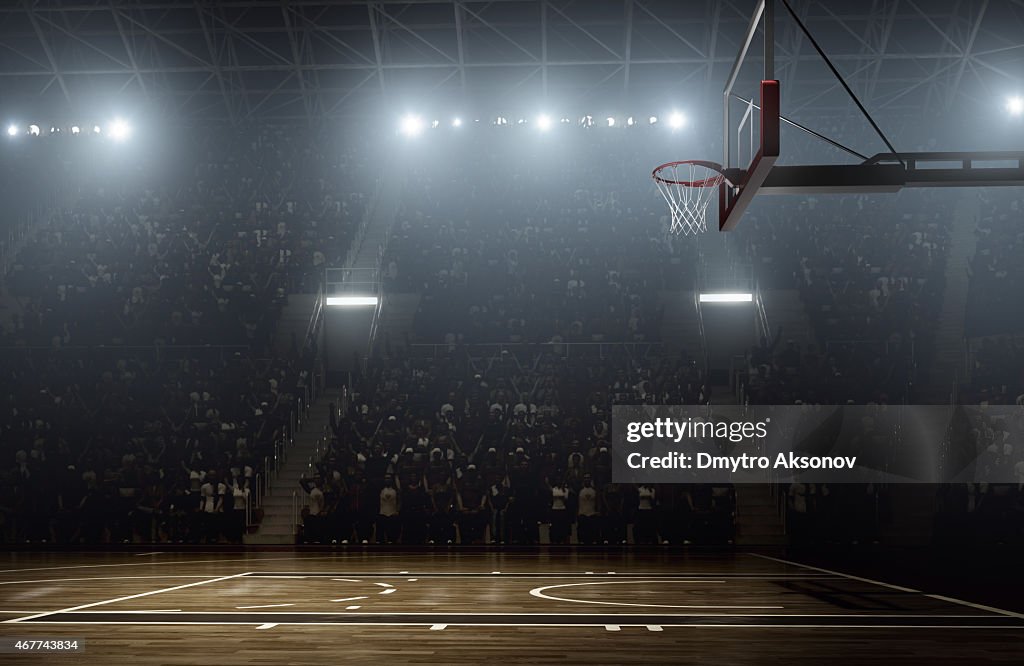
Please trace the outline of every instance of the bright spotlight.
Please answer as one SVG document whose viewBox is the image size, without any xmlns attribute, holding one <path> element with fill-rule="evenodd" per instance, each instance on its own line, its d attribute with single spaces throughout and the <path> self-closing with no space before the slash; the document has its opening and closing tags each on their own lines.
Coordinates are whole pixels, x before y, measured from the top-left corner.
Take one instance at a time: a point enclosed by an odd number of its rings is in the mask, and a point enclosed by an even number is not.
<svg viewBox="0 0 1024 666">
<path fill-rule="evenodd" d="M 73 135 L 77 135 L 81 133 L 81 128 L 76 125 L 71 127 L 71 132 Z"/>
<path fill-rule="evenodd" d="M 33 124 L 28 127 L 28 134 L 32 136 L 40 136 L 41 131 L 38 125 Z"/>
<path fill-rule="evenodd" d="M 7 134 L 12 137 L 16 136 L 19 132 L 19 128 L 15 125 L 10 125 L 7 129 Z"/>
<path fill-rule="evenodd" d="M 413 137 L 419 135 L 423 129 L 423 121 L 419 116 L 413 115 L 406 115 L 401 121 L 400 128 L 402 133 L 409 137 Z"/>
<path fill-rule="evenodd" d="M 378 297 L 374 296 L 330 296 L 325 299 L 327 306 L 336 307 L 345 307 L 366 306 L 377 305 L 378 301 Z"/>
<path fill-rule="evenodd" d="M 122 141 L 128 139 L 132 132 L 131 127 L 124 121 L 120 119 L 116 119 L 111 124 L 109 128 L 109 134 L 115 141 Z"/>
<path fill-rule="evenodd" d="M 658 121 L 658 117 L 653 115 L 649 117 L 649 124 L 652 125 L 656 124 Z"/>
<path fill-rule="evenodd" d="M 571 121 L 568 117 L 563 117 L 560 119 L 560 123 L 564 124 L 568 124 L 572 122 Z"/>
<path fill-rule="evenodd" d="M 461 127 L 463 122 L 461 118 L 455 117 L 452 122 L 452 126 L 457 128 Z"/>
<path fill-rule="evenodd" d="M 702 303 L 747 303 L 752 302 L 752 293 L 701 293 L 698 300 Z"/>
<path fill-rule="evenodd" d="M 635 119 L 632 117 L 628 117 L 626 122 L 627 126 L 633 126 L 635 123 Z"/>
<path fill-rule="evenodd" d="M 1013 97 L 1007 100 L 1006 109 L 1012 115 L 1017 116 L 1024 115 L 1024 97 L 1016 96 L 1018 97 Z"/>
<path fill-rule="evenodd" d="M 684 127 L 686 123 L 686 119 L 682 114 L 678 112 L 674 112 L 670 117 L 669 122 L 670 126 L 674 129 L 678 129 Z"/>
<path fill-rule="evenodd" d="M 93 133 L 95 134 L 99 134 L 101 133 L 101 129 L 99 125 L 94 125 L 93 128 Z"/>
<path fill-rule="evenodd" d="M 536 122 L 539 129 L 543 131 L 546 131 L 551 128 L 552 124 L 552 119 L 547 114 L 542 114 L 538 116 Z"/>
<path fill-rule="evenodd" d="M 616 122 L 615 118 L 611 117 L 607 117 L 609 118 L 606 118 L 607 126 L 610 127 L 614 127 L 616 123 Z"/>
</svg>

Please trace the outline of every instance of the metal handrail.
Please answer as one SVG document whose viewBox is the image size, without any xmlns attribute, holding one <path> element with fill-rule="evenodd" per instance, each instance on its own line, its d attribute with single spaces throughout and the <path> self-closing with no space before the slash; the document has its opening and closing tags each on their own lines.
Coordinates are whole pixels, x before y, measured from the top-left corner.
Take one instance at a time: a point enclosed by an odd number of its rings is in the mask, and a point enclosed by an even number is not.
<svg viewBox="0 0 1024 666">
<path fill-rule="evenodd" d="M 701 355 L 703 362 L 704 381 L 710 394 L 710 385 L 711 364 L 701 306 L 699 297 L 700 289 L 694 290 L 694 303 L 696 310 L 698 326 L 701 344 Z M 704 397 L 710 401 L 710 395 Z"/>
</svg>

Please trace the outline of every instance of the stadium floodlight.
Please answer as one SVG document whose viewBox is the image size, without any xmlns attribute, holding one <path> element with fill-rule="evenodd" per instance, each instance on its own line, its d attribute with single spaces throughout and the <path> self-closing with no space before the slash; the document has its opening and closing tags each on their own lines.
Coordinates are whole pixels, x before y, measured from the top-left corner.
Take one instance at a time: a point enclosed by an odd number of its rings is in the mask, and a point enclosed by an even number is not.
<svg viewBox="0 0 1024 666">
<path fill-rule="evenodd" d="M 650 125 L 654 125 L 658 123 L 659 118 L 653 115 L 649 117 L 649 123 Z"/>
<path fill-rule="evenodd" d="M 92 130 L 94 134 L 100 134 L 101 132 L 101 127 L 98 125 L 94 125 Z"/>
<path fill-rule="evenodd" d="M 1006 109 L 1011 115 L 1016 116 L 1024 115 L 1024 97 L 1018 96 L 1008 98 L 1006 105 Z"/>
<path fill-rule="evenodd" d="M 607 116 L 606 121 L 608 127 L 613 127 L 616 125 L 616 121 L 614 117 L 608 117 Z"/>
<path fill-rule="evenodd" d="M 701 293 L 698 300 L 702 303 L 748 303 L 752 302 L 754 296 L 750 293 Z"/>
<path fill-rule="evenodd" d="M 550 129 L 552 125 L 552 121 L 551 117 L 545 114 L 542 114 L 537 117 L 536 122 L 538 128 L 543 131 L 546 131 Z"/>
<path fill-rule="evenodd" d="M 400 125 L 400 129 L 402 133 L 409 137 L 414 137 L 419 135 L 423 129 L 423 120 L 418 116 L 410 114 L 402 118 Z"/>
<path fill-rule="evenodd" d="M 673 129 L 680 129 L 686 125 L 686 120 L 685 116 L 681 113 L 677 112 L 673 112 L 670 117 L 669 120 L 670 127 Z"/>
<path fill-rule="evenodd" d="M 33 124 L 28 127 L 28 134 L 32 136 L 40 136 L 41 131 L 38 125 Z"/>
<path fill-rule="evenodd" d="M 627 118 L 626 125 L 630 127 L 634 126 L 635 122 L 635 119 L 631 116 Z"/>
<path fill-rule="evenodd" d="M 378 297 L 374 296 L 328 296 L 325 301 L 327 306 L 338 307 L 374 306 L 378 304 Z"/>
<path fill-rule="evenodd" d="M 8 126 L 7 131 L 8 136 L 14 137 L 19 133 L 19 129 L 16 125 L 12 125 Z"/>
<path fill-rule="evenodd" d="M 77 135 L 81 133 L 81 129 L 79 126 L 75 125 L 71 127 L 71 132 L 73 135 Z"/>
<path fill-rule="evenodd" d="M 127 139 L 131 136 L 132 130 L 130 126 L 122 119 L 115 119 L 111 124 L 108 131 L 110 136 L 116 141 L 123 141 Z"/>
<path fill-rule="evenodd" d="M 463 122 L 461 118 L 457 117 L 455 118 L 454 118 L 452 122 L 452 126 L 456 128 L 461 127 Z"/>
</svg>

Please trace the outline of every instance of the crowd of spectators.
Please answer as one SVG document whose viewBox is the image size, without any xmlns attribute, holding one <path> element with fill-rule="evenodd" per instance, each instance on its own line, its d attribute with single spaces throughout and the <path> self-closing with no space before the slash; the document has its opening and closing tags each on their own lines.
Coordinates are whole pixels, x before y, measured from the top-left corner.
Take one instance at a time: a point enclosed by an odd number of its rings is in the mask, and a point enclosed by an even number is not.
<svg viewBox="0 0 1024 666">
<path fill-rule="evenodd" d="M 664 206 L 650 183 L 648 157 L 627 136 L 608 133 L 541 155 L 512 135 L 484 140 L 458 154 L 412 164 L 402 175 L 399 213 L 382 263 L 385 289 L 420 294 L 411 345 L 379 345 L 333 413 L 333 438 L 316 476 L 302 480 L 310 500 L 303 538 L 319 543 L 727 543 L 735 537 L 735 489 L 722 485 L 628 486 L 612 482 L 608 449 L 611 407 L 616 404 L 701 404 L 711 400 L 707 374 L 698 350 L 669 355 L 661 343 L 662 292 L 692 288 L 699 270 L 701 244 L 669 236 Z M 0 459 L 9 461 L 0 486 L 0 533 L 10 542 L 238 541 L 261 460 L 287 432 L 290 414 L 311 385 L 312 357 L 300 344 L 283 354 L 271 345 L 280 307 L 290 293 L 315 291 L 325 265 L 339 264 L 368 205 L 370 153 L 361 142 L 323 141 L 315 134 L 268 128 L 196 138 L 199 148 L 167 169 L 79 170 L 65 199 L 15 254 L 3 286 L 13 311 L 0 330 L 0 369 L 7 380 L 0 401 Z M 761 289 L 796 289 L 807 308 L 814 343 L 796 344 L 779 331 L 750 349 L 744 399 L 756 404 L 899 402 L 907 398 L 918 367 L 927 364 L 943 292 L 951 224 L 949 196 L 931 193 L 886 198 L 849 196 L 765 202 L 730 240 L 735 254 L 750 260 Z M 986 195 L 972 275 L 970 312 L 1017 312 L 1009 285 L 1017 269 L 1019 201 Z M 829 540 L 873 539 L 885 517 L 884 488 L 796 486 L 785 491 L 790 535 L 824 534 L 826 523 L 848 526 Z M 1023 393 L 1017 342 L 1005 337 L 979 345 L 972 389 L 991 402 L 1011 402 Z M 871 497 L 874 513 L 857 513 L 851 491 Z M 985 332 L 1013 333 L 1013 320 Z"/>
<path fill-rule="evenodd" d="M 798 289 L 817 342 L 800 347 L 790 342 L 777 353 L 782 366 L 762 363 L 763 351 L 751 354 L 751 387 L 757 402 L 768 403 L 798 399 L 827 403 L 897 402 L 909 398 L 908 391 L 917 367 L 928 367 L 945 286 L 945 271 L 952 217 L 948 213 L 953 200 L 948 193 L 908 193 L 889 197 L 843 196 L 764 203 L 741 232 L 742 243 L 755 268 L 761 289 Z"/>
<path fill-rule="evenodd" d="M 194 137 L 170 168 L 153 155 L 88 169 L 78 161 L 88 155 L 64 155 L 54 168 L 65 189 L 61 203 L 21 245 L 4 280 L 7 315 L 0 337 L 0 368 L 5 379 L 0 404 L 0 535 L 7 542 L 241 541 L 246 507 L 264 458 L 288 432 L 291 415 L 312 388 L 313 354 L 298 340 L 289 351 L 272 348 L 280 308 L 290 293 L 317 291 L 324 264 L 343 257 L 366 207 L 365 156 L 303 131 L 264 128 L 258 131 L 216 132 Z"/>
<path fill-rule="evenodd" d="M 1015 288 L 1024 276 L 1024 199 L 1016 189 L 1001 190 L 980 190 L 980 212 L 976 235 L 977 239 L 976 252 L 970 263 L 970 276 L 967 320 L 969 337 L 993 336 L 1017 334 L 1024 330 L 1024 308 L 1020 308 L 1020 299 L 1015 297 Z"/>
<path fill-rule="evenodd" d="M 312 493 L 304 538 L 310 542 L 434 544 L 513 543 L 647 544 L 724 543 L 732 541 L 736 498 L 730 486 L 668 484 L 655 486 L 617 484 L 611 479 L 610 410 L 612 403 L 677 404 L 701 400 L 700 372 L 690 362 L 661 358 L 636 358 L 623 351 L 566 359 L 559 350 L 505 352 L 480 362 L 461 350 L 438 359 L 378 359 L 355 384 L 355 390 L 332 424 L 334 436 L 315 478 L 304 481 Z"/>
</svg>

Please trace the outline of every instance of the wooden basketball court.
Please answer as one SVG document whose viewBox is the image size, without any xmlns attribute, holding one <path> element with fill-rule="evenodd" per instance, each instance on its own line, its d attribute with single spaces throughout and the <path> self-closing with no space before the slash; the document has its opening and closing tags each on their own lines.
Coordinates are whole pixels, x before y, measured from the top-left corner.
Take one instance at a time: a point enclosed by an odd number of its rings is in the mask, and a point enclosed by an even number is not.
<svg viewBox="0 0 1024 666">
<path fill-rule="evenodd" d="M 862 662 L 868 658 L 919 663 L 958 659 L 1019 663 L 1024 614 L 756 553 L 586 553 L 556 552 L 404 554 L 362 550 L 354 552 L 196 552 L 5 554 L 0 579 L 0 639 L 23 638 L 79 639 L 85 651 L 51 658 L 75 664 L 215 664 L 408 663 L 560 663 L 685 662 L 704 659 L 731 664 L 814 657 L 815 661 Z M 4 654 L 4 663 L 38 662 L 40 655 Z"/>
</svg>

